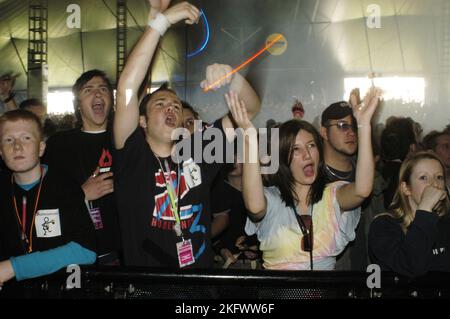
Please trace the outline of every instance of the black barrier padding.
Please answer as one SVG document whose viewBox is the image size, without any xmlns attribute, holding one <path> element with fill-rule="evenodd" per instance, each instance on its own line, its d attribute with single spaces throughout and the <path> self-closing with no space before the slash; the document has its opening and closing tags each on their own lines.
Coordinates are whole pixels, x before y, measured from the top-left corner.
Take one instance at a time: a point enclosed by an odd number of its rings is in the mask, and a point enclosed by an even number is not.
<svg viewBox="0 0 450 319">
<path fill-rule="evenodd" d="M 140 268 L 96 267 L 98 268 L 86 267 L 81 272 L 81 288 L 66 289 L 66 279 L 70 274 L 61 271 L 53 275 L 21 282 L 12 281 L 5 284 L 0 293 L 0 299 L 31 298 L 48 299 L 175 299 L 179 300 L 206 299 L 225 299 L 286 300 L 295 299 L 318 300 L 323 299 L 416 298 L 450 298 L 450 273 L 431 273 L 423 277 L 413 279 L 397 276 L 391 273 L 382 273 L 381 289 L 368 289 L 366 281 L 369 274 L 364 272 L 300 271 L 295 272 L 254 270 L 214 270 L 208 271 L 190 270 L 174 272 L 165 272 L 161 270 L 151 270 Z"/>
</svg>

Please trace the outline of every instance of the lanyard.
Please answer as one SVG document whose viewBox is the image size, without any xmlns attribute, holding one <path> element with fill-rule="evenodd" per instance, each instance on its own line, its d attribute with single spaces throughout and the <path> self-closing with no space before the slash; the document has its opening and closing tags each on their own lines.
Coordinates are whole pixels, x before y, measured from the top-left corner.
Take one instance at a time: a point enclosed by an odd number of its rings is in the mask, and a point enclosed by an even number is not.
<svg viewBox="0 0 450 319">
<path fill-rule="evenodd" d="M 176 184 L 177 190 L 175 194 L 174 183 L 171 174 L 171 170 L 166 159 L 164 162 L 166 169 L 165 171 L 157 155 L 155 155 L 162 171 L 165 182 L 166 187 L 169 197 L 171 208 L 176 220 L 176 223 L 180 224 L 179 208 L 178 203 L 179 205 L 180 177 L 181 176 L 180 172 L 179 163 L 177 166 L 177 186 Z M 166 173 L 168 177 L 166 179 Z"/>
<path fill-rule="evenodd" d="M 22 219 L 20 219 L 15 195 L 14 194 L 14 175 L 11 176 L 12 190 L 12 198 L 15 211 L 20 227 L 21 227 L 22 237 L 21 239 L 26 241 L 28 247 L 27 250 L 28 253 L 32 252 L 33 248 L 32 237 L 33 227 L 34 229 L 35 216 L 40 196 L 41 189 L 44 176 L 44 172 L 41 167 L 41 174 L 38 191 L 35 202 L 34 207 L 32 218 L 32 222 L 29 233 L 29 237 L 27 237 L 26 232 L 26 217 L 27 215 L 26 210 L 27 200 L 25 196 L 22 197 Z"/>
<path fill-rule="evenodd" d="M 23 196 L 22 199 L 22 237 L 24 237 L 24 235 L 26 232 L 26 214 L 27 200 L 26 196 Z M 17 211 L 17 206 L 15 200 L 15 196 L 14 199 L 15 208 Z"/>
<path fill-rule="evenodd" d="M 311 226 L 309 234 L 308 233 L 306 226 L 300 216 L 297 212 L 295 205 L 292 206 L 292 207 L 296 218 L 302 232 L 303 236 L 305 236 L 309 237 L 308 239 L 311 246 L 311 248 L 309 252 L 310 260 L 310 270 L 313 270 L 313 248 L 312 239 L 313 233 L 312 235 L 313 227 L 313 218 L 312 220 L 313 214 L 313 209 L 314 205 L 312 206 L 310 210 L 311 222 Z"/>
</svg>

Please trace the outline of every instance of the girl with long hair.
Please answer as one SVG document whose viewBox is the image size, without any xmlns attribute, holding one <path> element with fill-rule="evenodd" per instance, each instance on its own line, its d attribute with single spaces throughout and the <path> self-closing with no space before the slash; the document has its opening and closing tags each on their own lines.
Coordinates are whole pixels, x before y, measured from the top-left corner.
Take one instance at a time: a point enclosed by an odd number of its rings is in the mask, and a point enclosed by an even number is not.
<svg viewBox="0 0 450 319">
<path fill-rule="evenodd" d="M 358 140 L 359 148 L 355 183 L 337 182 L 325 186 L 323 169 L 324 163 L 322 146 L 319 134 L 309 122 L 294 119 L 281 124 L 279 128 L 279 169 L 271 179 L 273 186 L 263 187 L 259 162 L 251 159 L 251 155 L 258 154 L 255 128 L 248 118 L 243 103 L 232 92 L 225 96 L 231 112 L 238 126 L 245 131 L 244 145 L 243 190 L 244 201 L 249 215 L 246 226 L 247 235 L 257 234 L 260 244 L 260 249 L 263 253 L 264 269 L 291 270 L 313 269 L 318 270 L 334 270 L 336 257 L 355 236 L 355 228 L 359 220 L 360 212 L 358 208 L 366 197 L 370 195 L 372 189 L 374 170 L 371 142 L 371 118 L 378 104 L 379 91 L 374 88 L 367 94 L 364 104 L 352 106 L 358 127 Z"/>
<path fill-rule="evenodd" d="M 449 201 L 445 186 L 445 171 L 444 166 L 438 157 L 430 152 L 419 152 L 404 161 L 399 171 L 399 184 L 392 203 L 387 213 L 378 215 L 371 224 L 369 235 L 369 254 L 373 262 L 379 264 L 382 270 L 393 271 L 403 275 L 412 276 L 421 275 L 431 270 L 442 271 L 450 271 L 450 232 Z"/>
</svg>

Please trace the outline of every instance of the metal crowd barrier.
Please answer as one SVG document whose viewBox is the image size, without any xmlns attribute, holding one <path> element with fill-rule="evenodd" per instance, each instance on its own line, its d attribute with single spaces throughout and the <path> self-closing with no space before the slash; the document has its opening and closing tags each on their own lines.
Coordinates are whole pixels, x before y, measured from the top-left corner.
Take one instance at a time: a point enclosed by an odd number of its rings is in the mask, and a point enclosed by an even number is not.
<svg viewBox="0 0 450 319">
<path fill-rule="evenodd" d="M 450 298 L 450 273 L 430 273 L 425 276 L 414 279 L 403 277 L 390 273 L 382 273 L 380 288 L 369 289 L 366 281 L 370 274 L 362 272 L 313 271 L 297 271 L 293 272 L 258 270 L 225 270 L 217 269 L 206 271 L 190 270 L 171 272 L 160 270 L 150 270 L 145 268 L 99 267 L 83 267 L 81 271 L 80 287 L 69 289 L 67 285 L 67 277 L 72 274 L 61 271 L 50 276 L 19 282 L 12 281 L 5 284 L 0 292 L 0 299 L 30 298 L 79 299 L 178 299 L 182 300 L 199 299 L 341 299 L 361 299 L 378 298 L 382 299 L 409 298 Z"/>
</svg>

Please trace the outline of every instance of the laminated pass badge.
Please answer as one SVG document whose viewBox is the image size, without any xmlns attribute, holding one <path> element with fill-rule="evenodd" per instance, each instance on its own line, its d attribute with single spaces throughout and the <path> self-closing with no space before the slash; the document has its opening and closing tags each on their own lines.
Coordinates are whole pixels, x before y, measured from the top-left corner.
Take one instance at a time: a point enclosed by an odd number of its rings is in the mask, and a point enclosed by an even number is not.
<svg viewBox="0 0 450 319">
<path fill-rule="evenodd" d="M 100 208 L 95 208 L 89 207 L 89 210 L 90 216 L 95 228 L 95 230 L 98 230 L 103 229 L 104 226 L 103 225 Z"/>
<path fill-rule="evenodd" d="M 39 238 L 49 238 L 54 237 L 61 236 L 61 226 L 59 213 L 59 209 L 49 209 L 45 210 L 39 210 L 36 214 L 35 220 L 36 236 Z"/>
<path fill-rule="evenodd" d="M 176 243 L 177 249 L 178 260 L 179 262 L 180 268 L 182 268 L 192 264 L 195 262 L 195 258 L 194 258 L 191 239 L 187 240 L 183 240 L 180 242 Z"/>
<path fill-rule="evenodd" d="M 200 167 L 194 162 L 192 158 L 187 159 L 189 160 L 183 162 L 183 171 L 185 180 L 189 187 L 190 188 L 192 188 L 201 184 L 201 182 L 202 184 Z"/>
</svg>

